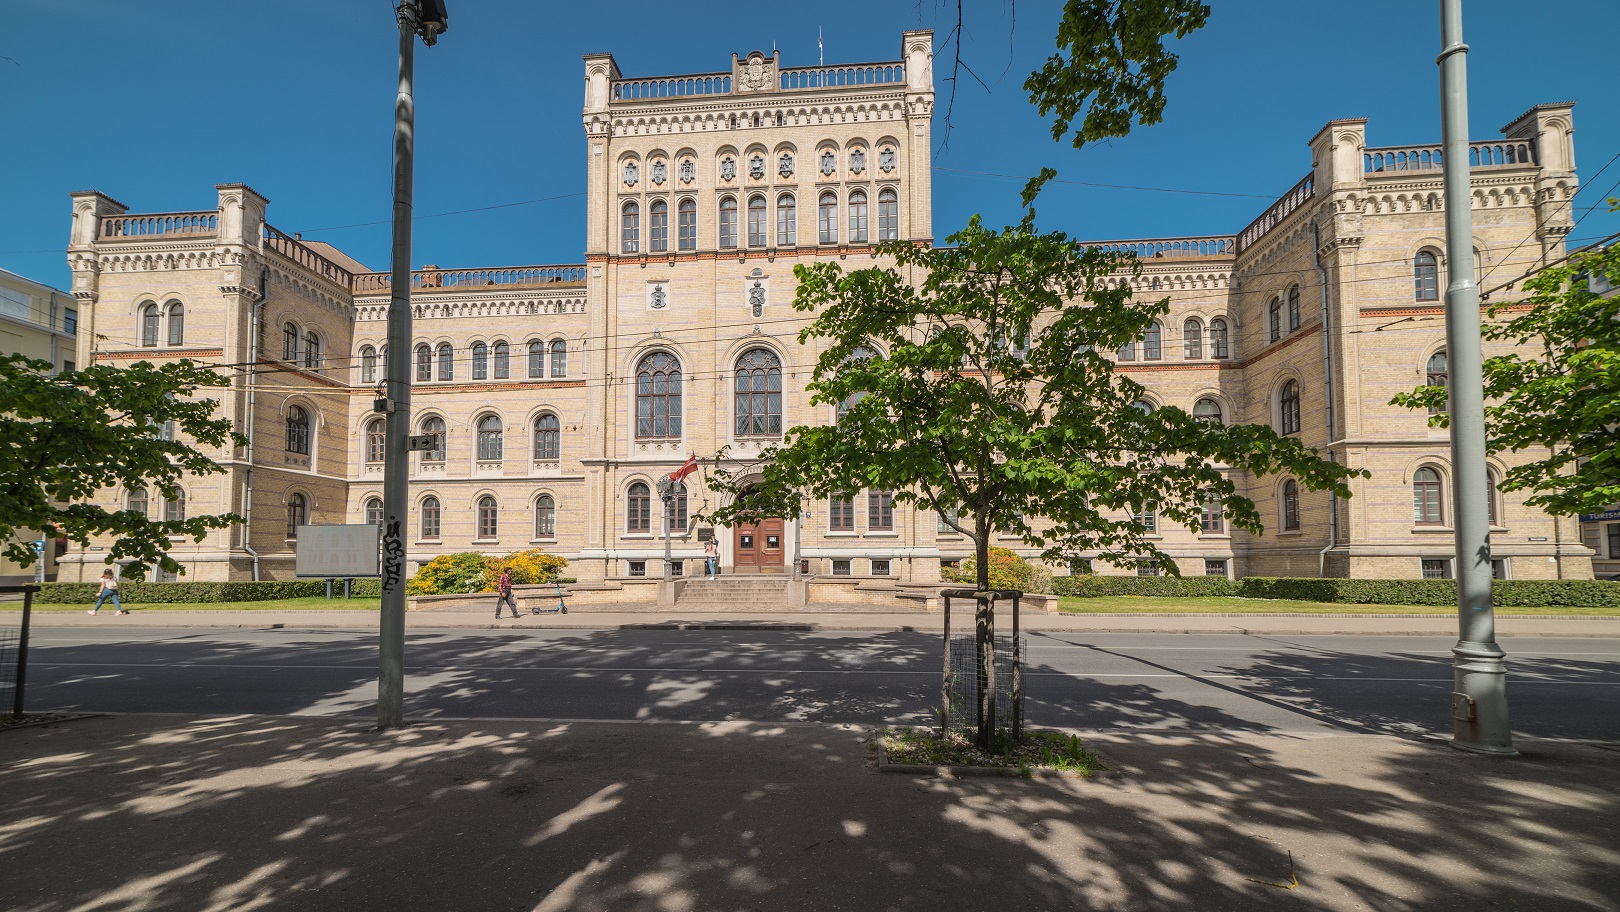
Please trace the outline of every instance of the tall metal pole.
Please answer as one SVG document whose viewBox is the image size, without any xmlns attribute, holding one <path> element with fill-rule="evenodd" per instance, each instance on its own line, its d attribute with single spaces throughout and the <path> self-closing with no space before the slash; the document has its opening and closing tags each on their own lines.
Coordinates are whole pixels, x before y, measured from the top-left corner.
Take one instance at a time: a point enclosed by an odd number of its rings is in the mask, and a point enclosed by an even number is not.
<svg viewBox="0 0 1620 912">
<path fill-rule="evenodd" d="M 672 560 L 672 544 L 671 540 L 672 526 L 676 496 L 674 489 L 675 482 L 669 481 L 662 497 L 664 511 L 664 566 L 663 579 L 667 581 L 673 579 Z"/>
<path fill-rule="evenodd" d="M 1459 642 L 1454 646 L 1453 747 L 1490 754 L 1514 754 L 1505 689 L 1505 654 L 1495 641 L 1489 534 L 1479 306 L 1473 252 L 1467 109 L 1466 48 L 1462 37 L 1461 0 L 1440 0 L 1442 50 L 1437 60 L 1440 70 L 1448 280 L 1446 296 L 1446 325 L 1450 369 L 1449 388 L 1456 568 L 1459 603 Z"/>
<path fill-rule="evenodd" d="M 416 0 L 403 0 L 398 7 L 399 38 L 399 77 L 394 136 L 393 224 L 390 298 L 384 406 L 386 410 L 384 484 L 384 534 L 379 647 L 378 728 L 398 728 L 404 725 L 405 525 L 408 519 L 408 437 L 410 412 L 409 359 L 411 352 L 410 278 L 414 148 L 414 51 L 418 19 Z"/>
</svg>

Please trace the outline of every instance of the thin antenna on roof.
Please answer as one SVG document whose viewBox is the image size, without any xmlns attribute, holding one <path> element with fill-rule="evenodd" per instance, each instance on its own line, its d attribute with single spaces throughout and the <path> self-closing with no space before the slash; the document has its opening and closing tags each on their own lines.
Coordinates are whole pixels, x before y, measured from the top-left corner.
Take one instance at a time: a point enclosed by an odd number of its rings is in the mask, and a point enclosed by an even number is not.
<svg viewBox="0 0 1620 912">
<path fill-rule="evenodd" d="M 818 66 L 824 66 L 824 47 L 822 37 L 822 27 L 818 25 Z"/>
</svg>

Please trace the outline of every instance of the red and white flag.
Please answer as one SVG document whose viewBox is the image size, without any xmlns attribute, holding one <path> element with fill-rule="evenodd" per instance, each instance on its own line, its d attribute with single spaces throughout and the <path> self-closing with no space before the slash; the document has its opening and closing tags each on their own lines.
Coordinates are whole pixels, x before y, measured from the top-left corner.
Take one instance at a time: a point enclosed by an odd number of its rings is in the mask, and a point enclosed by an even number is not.
<svg viewBox="0 0 1620 912">
<path fill-rule="evenodd" d="M 691 474 L 697 471 L 698 467 L 698 461 L 694 453 L 685 462 L 669 476 L 672 483 L 677 483 L 682 481 Z"/>
</svg>

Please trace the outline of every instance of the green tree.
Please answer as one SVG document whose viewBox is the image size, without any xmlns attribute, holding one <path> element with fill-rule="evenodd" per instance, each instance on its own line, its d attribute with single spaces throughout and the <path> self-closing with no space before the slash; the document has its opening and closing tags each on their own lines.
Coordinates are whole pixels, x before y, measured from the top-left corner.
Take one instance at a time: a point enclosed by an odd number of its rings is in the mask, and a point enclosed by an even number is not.
<svg viewBox="0 0 1620 912">
<path fill-rule="evenodd" d="M 978 589 L 989 589 L 989 545 L 1000 534 L 1020 535 L 1054 561 L 1085 550 L 1117 564 L 1153 559 L 1174 570 L 1156 544 L 1149 515 L 1196 529 L 1207 502 L 1218 500 L 1232 526 L 1259 533 L 1263 521 L 1251 501 L 1239 495 L 1221 465 L 1257 475 L 1289 471 L 1306 487 L 1350 496 L 1344 480 L 1354 473 L 1262 425 L 1226 425 L 1200 420 L 1175 407 L 1149 408 L 1145 388 L 1117 370 L 1108 354 L 1137 341 L 1168 311 L 1168 300 L 1135 303 L 1120 276 L 1140 271 L 1136 259 L 1078 243 L 1060 232 L 1039 233 L 1030 210 L 1020 224 L 996 232 L 976 216 L 941 249 L 888 242 L 879 251 L 895 264 L 846 272 L 837 261 L 795 266 L 799 286 L 793 307 L 814 317 L 798 341 L 822 348 L 808 386 L 812 404 L 836 406 L 841 415 L 834 425 L 794 427 L 762 454 L 757 481 L 737 472 L 718 471 L 712 486 L 731 497 L 712 517 L 726 526 L 771 515 L 799 515 L 801 491 L 817 499 L 867 489 L 892 491 L 894 500 L 931 510 L 975 544 Z M 994 607 L 982 601 L 977 614 L 981 664 L 988 661 Z M 993 723 L 981 710 L 979 738 L 986 747 L 993 738 Z"/>
<path fill-rule="evenodd" d="M 117 536 L 106 561 L 130 560 L 124 575 L 138 575 L 154 564 L 174 573 L 182 568 L 166 554 L 171 536 L 188 536 L 200 541 L 211 531 L 243 521 L 235 515 L 204 515 L 172 520 L 149 518 L 138 511 L 106 509 L 89 501 L 107 487 L 144 488 L 172 499 L 180 496 L 180 479 L 225 471 L 198 447 L 217 449 L 245 442 L 226 419 L 213 417 L 218 402 L 193 396 L 200 388 L 228 386 L 228 379 L 186 360 L 157 366 L 141 361 L 126 367 L 98 365 L 50 376 L 52 364 L 15 355 L 0 358 L 0 531 L 6 557 L 28 567 L 36 557 L 18 532 L 41 529 L 87 546 L 92 536 Z"/>
<path fill-rule="evenodd" d="M 1481 332 L 1484 340 L 1511 343 L 1514 349 L 1485 359 L 1482 366 L 1488 451 L 1492 453 L 1516 452 L 1531 448 L 1546 448 L 1547 455 L 1509 469 L 1499 484 L 1502 491 L 1532 491 L 1525 503 L 1561 516 L 1595 512 L 1620 501 L 1620 293 L 1595 294 L 1590 277 L 1605 277 L 1610 285 L 1620 287 L 1620 244 L 1575 254 L 1565 263 L 1544 269 L 1522 283 L 1529 295 L 1522 300 L 1492 304 Z M 1426 387 L 1394 397 L 1392 404 L 1439 410 L 1429 419 L 1432 426 L 1449 427 L 1444 386 Z"/>
</svg>

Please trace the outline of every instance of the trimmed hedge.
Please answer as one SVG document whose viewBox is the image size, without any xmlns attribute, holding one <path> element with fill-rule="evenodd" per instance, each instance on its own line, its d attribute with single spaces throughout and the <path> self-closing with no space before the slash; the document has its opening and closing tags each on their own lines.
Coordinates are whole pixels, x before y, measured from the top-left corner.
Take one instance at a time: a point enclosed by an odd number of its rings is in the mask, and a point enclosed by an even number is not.
<svg viewBox="0 0 1620 912">
<path fill-rule="evenodd" d="M 1234 596 L 1238 594 L 1238 583 L 1221 577 L 1175 577 L 1167 576 L 1149 577 L 1096 575 L 1089 574 L 1053 578 L 1053 591 L 1060 596 L 1091 597 L 1114 596 L 1197 597 Z"/>
<path fill-rule="evenodd" d="M 282 581 L 204 582 L 146 582 L 120 581 L 118 591 L 120 601 L 132 604 L 247 602 L 325 596 L 325 581 L 318 578 Z M 42 604 L 94 604 L 100 590 L 100 582 L 78 583 L 43 583 L 37 598 Z M 354 597 L 380 598 L 380 581 L 376 579 L 355 579 L 351 591 Z M 333 591 L 337 601 L 341 599 L 342 582 L 335 581 Z"/>
<path fill-rule="evenodd" d="M 1457 603 L 1456 581 L 1425 579 L 1413 580 L 1290 578 L 1247 577 L 1236 581 L 1215 577 L 1152 577 L 1081 575 L 1055 578 L 1053 588 L 1058 595 L 1081 597 L 1124 596 L 1175 597 L 1208 597 L 1231 596 L 1260 599 L 1281 599 L 1339 603 L 1387 605 L 1449 606 Z M 1620 607 L 1620 582 L 1585 580 L 1498 580 L 1493 585 L 1494 605 L 1505 607 Z"/>
</svg>

